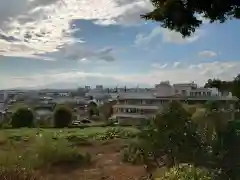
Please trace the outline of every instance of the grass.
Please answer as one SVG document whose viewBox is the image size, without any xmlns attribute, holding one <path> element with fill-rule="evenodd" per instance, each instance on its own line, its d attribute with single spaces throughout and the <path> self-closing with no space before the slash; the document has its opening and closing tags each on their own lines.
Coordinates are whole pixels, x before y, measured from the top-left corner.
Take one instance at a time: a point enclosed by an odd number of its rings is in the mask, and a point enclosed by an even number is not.
<svg viewBox="0 0 240 180">
<path fill-rule="evenodd" d="M 56 149 L 66 149 L 70 151 L 74 148 L 70 147 L 76 143 L 83 143 L 90 145 L 89 141 L 96 140 L 106 140 L 116 138 L 128 138 L 134 137 L 138 130 L 133 128 L 122 128 L 90 127 L 92 128 L 78 129 L 44 129 L 32 128 L 10 129 L 2 129 L 0 132 L 0 155 L 7 153 L 9 154 L 11 150 L 21 153 L 28 151 L 45 151 L 43 150 L 49 151 L 54 149 L 55 153 L 58 153 Z M 53 149 L 46 149 L 51 148 Z"/>
<path fill-rule="evenodd" d="M 14 136 L 29 137 L 35 136 L 35 135 L 40 133 L 43 135 L 53 135 L 57 134 L 61 137 L 65 137 L 71 135 L 90 137 L 96 135 L 104 134 L 105 133 L 112 129 L 122 129 L 126 131 L 133 132 L 133 133 L 138 132 L 138 130 L 134 128 L 130 127 L 119 128 L 101 127 L 90 127 L 88 128 L 81 129 L 77 128 L 73 128 L 69 129 L 68 128 L 62 129 L 47 129 L 35 128 L 31 128 L 11 129 L 2 129 L 0 132 L 0 137 L 2 138 L 6 137 L 8 138 Z M 0 140 L 1 142 L 1 138 Z"/>
<path fill-rule="evenodd" d="M 40 179 L 31 174 L 36 170 L 43 169 L 49 169 L 53 167 L 68 167 L 72 168 L 86 165 L 92 162 L 90 154 L 82 151 L 81 147 L 86 146 L 92 146 L 91 142 L 95 140 L 102 141 L 115 138 L 133 138 L 139 130 L 132 128 L 123 128 L 91 127 L 93 128 L 77 129 L 34 129 L 30 128 L 12 129 L 2 129 L 0 132 L 0 179 L 11 180 L 25 180 L 24 177 L 26 177 L 26 180 Z"/>
</svg>

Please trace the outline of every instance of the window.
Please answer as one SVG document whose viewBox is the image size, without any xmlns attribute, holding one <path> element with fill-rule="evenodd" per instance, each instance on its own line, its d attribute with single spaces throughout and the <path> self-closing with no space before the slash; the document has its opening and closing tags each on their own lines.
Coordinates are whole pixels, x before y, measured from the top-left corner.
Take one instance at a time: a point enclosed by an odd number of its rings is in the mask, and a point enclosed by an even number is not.
<svg viewBox="0 0 240 180">
<path fill-rule="evenodd" d="M 151 100 L 146 100 L 146 104 L 153 104 L 153 101 Z"/>
<path fill-rule="evenodd" d="M 186 90 L 182 90 L 182 94 L 185 95 L 186 95 Z"/>
</svg>

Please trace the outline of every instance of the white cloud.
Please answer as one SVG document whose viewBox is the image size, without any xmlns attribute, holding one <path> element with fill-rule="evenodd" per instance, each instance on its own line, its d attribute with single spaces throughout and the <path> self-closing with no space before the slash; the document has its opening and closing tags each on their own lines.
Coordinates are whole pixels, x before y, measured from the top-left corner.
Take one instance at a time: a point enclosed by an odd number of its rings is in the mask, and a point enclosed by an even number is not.
<svg viewBox="0 0 240 180">
<path fill-rule="evenodd" d="M 187 37 L 183 38 L 181 34 L 179 32 L 171 31 L 167 29 L 162 29 L 163 39 L 163 40 L 165 43 L 182 44 L 191 43 L 198 40 L 202 34 L 204 32 L 200 31 L 195 31 L 197 32 L 190 37 Z"/>
<path fill-rule="evenodd" d="M 136 37 L 134 43 L 137 46 L 142 46 L 147 45 L 156 39 L 156 37 L 158 37 L 162 36 L 162 39 L 164 43 L 182 44 L 191 43 L 196 41 L 203 35 L 203 31 L 198 30 L 197 32 L 190 37 L 183 38 L 181 34 L 177 32 L 167 29 L 159 27 L 155 27 L 149 34 L 145 34 L 139 33 Z"/>
<path fill-rule="evenodd" d="M 202 51 L 198 53 L 199 56 L 204 57 L 209 57 L 207 58 L 215 57 L 219 54 L 213 51 L 205 50 L 207 51 Z"/>
<path fill-rule="evenodd" d="M 151 67 L 159 69 L 164 69 L 169 65 L 167 63 L 163 64 L 162 64 L 155 63 L 151 64 Z"/>
<path fill-rule="evenodd" d="M 165 80 L 169 80 L 173 83 L 182 82 L 187 82 L 194 81 L 201 85 L 202 85 L 210 78 L 219 78 L 223 80 L 232 80 L 239 72 L 240 66 L 240 62 L 228 61 L 230 62 L 219 62 L 215 62 L 207 63 L 195 64 L 184 66 L 177 68 L 172 67 L 163 69 L 151 69 L 148 73 L 136 74 L 123 74 L 109 73 L 105 70 L 100 70 L 95 73 L 75 70 L 70 70 L 67 72 L 45 72 L 42 74 L 38 74 L 21 77 L 12 77 L 8 76 L 0 77 L 1 84 L 1 88 L 26 87 L 39 87 L 47 85 L 56 83 L 60 84 L 69 83 L 74 83 L 77 85 L 82 85 L 90 83 L 94 84 L 98 84 L 101 80 L 105 85 L 128 84 L 144 84 L 152 86 L 160 81 Z M 89 78 L 91 79 L 89 82 Z M 83 84 L 79 84 L 82 82 Z"/>
<path fill-rule="evenodd" d="M 19 1 L 11 0 L 6 1 L 0 1 L 0 38 L 3 33 L 4 37 L 0 42 L 0 55 L 10 55 L 16 52 L 16 56 L 29 55 L 42 54 L 57 51 L 59 47 L 62 47 L 66 45 L 75 43 L 75 39 L 70 34 L 75 31 L 74 27 L 70 27 L 72 20 L 77 19 L 96 20 L 96 23 L 104 25 L 109 24 L 120 24 L 127 25 L 139 22 L 140 18 L 140 14 L 150 11 L 152 7 L 150 2 L 147 0 L 134 0 L 130 2 L 125 0 L 17 0 Z M 14 41 L 8 41 L 9 38 L 14 38 Z M 111 60 L 108 56 L 104 58 Z"/>
<path fill-rule="evenodd" d="M 173 67 L 176 68 L 180 67 L 181 65 L 181 63 L 179 62 L 174 62 Z"/>
<path fill-rule="evenodd" d="M 115 59 L 113 55 L 113 49 L 112 47 L 108 47 L 100 49 L 92 49 L 88 47 L 77 45 L 73 44 L 65 47 L 59 52 L 58 56 L 66 58 L 72 60 L 83 60 L 83 61 L 87 59 L 103 60 L 108 62 L 115 61 Z"/>
<path fill-rule="evenodd" d="M 134 43 L 136 46 L 147 45 L 158 36 L 162 33 L 162 29 L 158 27 L 156 28 L 154 28 L 149 34 L 145 35 L 146 34 L 141 34 L 141 33 L 137 35 Z"/>
</svg>

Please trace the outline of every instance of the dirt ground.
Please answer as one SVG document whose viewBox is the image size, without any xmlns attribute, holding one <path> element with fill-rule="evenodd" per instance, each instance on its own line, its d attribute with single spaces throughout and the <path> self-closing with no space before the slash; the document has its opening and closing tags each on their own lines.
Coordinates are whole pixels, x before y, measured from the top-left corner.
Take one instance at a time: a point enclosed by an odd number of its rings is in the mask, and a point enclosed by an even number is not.
<svg viewBox="0 0 240 180">
<path fill-rule="evenodd" d="M 90 166 L 86 167 L 78 168 L 60 167 L 53 169 L 49 172 L 42 172 L 43 176 L 50 180 L 137 180 L 144 179 L 147 175 L 146 171 L 144 166 L 134 166 L 130 164 L 124 163 L 122 162 L 122 158 L 121 151 L 127 143 L 122 140 L 119 139 L 115 140 L 111 140 L 103 143 L 99 142 L 95 142 L 93 145 L 89 146 L 79 147 L 84 151 L 90 153 L 92 157 L 92 162 Z"/>
</svg>

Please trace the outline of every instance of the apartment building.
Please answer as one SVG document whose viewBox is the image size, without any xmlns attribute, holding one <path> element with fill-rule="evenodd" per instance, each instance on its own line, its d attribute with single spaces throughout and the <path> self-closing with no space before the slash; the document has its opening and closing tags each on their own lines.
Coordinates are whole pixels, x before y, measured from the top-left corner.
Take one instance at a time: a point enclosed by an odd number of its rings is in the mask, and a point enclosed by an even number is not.
<svg viewBox="0 0 240 180">
<path fill-rule="evenodd" d="M 8 95 L 7 91 L 0 91 L 0 112 L 4 111 L 4 110 L 6 107 L 7 103 Z"/>
<path fill-rule="evenodd" d="M 203 103 L 209 101 L 220 101 L 224 104 L 234 102 L 238 100 L 237 98 L 232 96 L 230 92 L 227 96 L 222 94 L 215 88 L 205 88 L 199 87 L 194 83 L 190 83 L 174 84 L 172 85 L 167 81 L 157 84 L 151 91 L 145 92 L 119 93 L 118 97 L 118 101 L 114 107 L 114 114 L 112 118 L 117 120 L 120 123 L 127 124 L 131 124 L 138 123 L 141 121 L 147 120 L 154 117 L 156 113 L 162 109 L 163 105 L 173 100 L 177 100 L 188 104 Z"/>
</svg>

